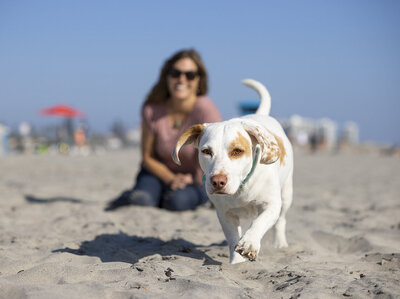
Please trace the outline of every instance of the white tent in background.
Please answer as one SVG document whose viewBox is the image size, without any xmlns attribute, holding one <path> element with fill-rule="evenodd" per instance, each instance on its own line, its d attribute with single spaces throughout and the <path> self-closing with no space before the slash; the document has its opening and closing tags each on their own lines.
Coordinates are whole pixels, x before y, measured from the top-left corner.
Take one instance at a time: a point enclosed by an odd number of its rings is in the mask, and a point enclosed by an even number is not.
<svg viewBox="0 0 400 299">
<path fill-rule="evenodd" d="M 0 123 L 0 156 L 6 155 L 8 153 L 9 149 L 8 138 L 10 131 L 10 129 L 6 126 Z"/>
<path fill-rule="evenodd" d="M 359 142 L 359 129 L 358 125 L 354 122 L 349 122 L 351 121 L 344 123 L 342 134 L 342 142 L 343 142 L 349 145 L 357 145 Z"/>
</svg>

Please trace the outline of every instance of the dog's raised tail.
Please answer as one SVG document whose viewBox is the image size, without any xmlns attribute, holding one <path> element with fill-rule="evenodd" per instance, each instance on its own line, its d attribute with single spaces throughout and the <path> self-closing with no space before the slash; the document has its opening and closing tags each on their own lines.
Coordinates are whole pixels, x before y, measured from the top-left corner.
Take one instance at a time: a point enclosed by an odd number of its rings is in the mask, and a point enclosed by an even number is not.
<svg viewBox="0 0 400 299">
<path fill-rule="evenodd" d="M 260 104 L 256 112 L 256 114 L 269 115 L 271 106 L 271 98 L 269 93 L 265 86 L 261 83 L 255 80 L 251 79 L 245 79 L 241 82 L 245 85 L 253 89 L 259 94 L 260 98 Z"/>
</svg>

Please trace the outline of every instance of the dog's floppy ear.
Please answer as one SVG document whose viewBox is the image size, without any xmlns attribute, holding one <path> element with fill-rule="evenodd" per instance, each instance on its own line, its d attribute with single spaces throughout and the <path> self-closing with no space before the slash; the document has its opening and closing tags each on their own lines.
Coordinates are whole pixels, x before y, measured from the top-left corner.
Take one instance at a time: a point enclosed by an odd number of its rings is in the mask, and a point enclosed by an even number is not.
<svg viewBox="0 0 400 299">
<path fill-rule="evenodd" d="M 274 135 L 266 129 L 255 122 L 249 120 L 245 120 L 241 122 L 244 128 L 249 135 L 255 138 L 257 142 L 261 147 L 261 156 L 260 163 L 265 164 L 271 164 L 275 162 L 280 158 L 281 152 L 280 148 L 276 139 Z"/>
<path fill-rule="evenodd" d="M 188 129 L 180 136 L 178 140 L 175 148 L 172 153 L 172 158 L 175 163 L 179 165 L 181 165 L 178 154 L 180 149 L 184 146 L 194 142 L 195 147 L 198 147 L 199 141 L 204 128 L 205 128 L 205 124 L 200 124 L 192 126 Z"/>
</svg>

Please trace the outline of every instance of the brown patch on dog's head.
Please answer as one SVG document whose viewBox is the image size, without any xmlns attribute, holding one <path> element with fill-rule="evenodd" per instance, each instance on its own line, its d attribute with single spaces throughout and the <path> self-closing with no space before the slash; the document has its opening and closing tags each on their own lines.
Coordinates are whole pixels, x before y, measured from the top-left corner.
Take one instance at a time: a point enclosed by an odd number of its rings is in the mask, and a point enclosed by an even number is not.
<svg viewBox="0 0 400 299">
<path fill-rule="evenodd" d="M 230 159 L 237 159 L 243 156 L 243 155 L 248 156 L 250 156 L 251 150 L 251 145 L 249 141 L 239 132 L 237 138 L 231 142 L 228 152 L 228 155 Z"/>
<path fill-rule="evenodd" d="M 205 125 L 201 124 L 200 124 L 192 126 L 188 129 L 180 136 L 178 140 L 175 148 L 173 152 L 172 153 L 172 158 L 175 163 L 179 165 L 181 164 L 178 155 L 180 148 L 191 143 L 194 143 L 195 147 L 198 147 L 199 141 L 201 138 Z"/>
</svg>

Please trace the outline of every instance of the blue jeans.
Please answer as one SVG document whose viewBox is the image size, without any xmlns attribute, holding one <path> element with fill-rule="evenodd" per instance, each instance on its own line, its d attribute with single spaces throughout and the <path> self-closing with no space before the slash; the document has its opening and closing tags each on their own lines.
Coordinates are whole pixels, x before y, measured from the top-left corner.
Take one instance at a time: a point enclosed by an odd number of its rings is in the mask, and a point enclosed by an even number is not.
<svg viewBox="0 0 400 299">
<path fill-rule="evenodd" d="M 136 178 L 136 184 L 133 189 L 131 196 L 131 203 L 137 205 L 158 207 L 176 211 L 191 210 L 195 209 L 198 206 L 207 202 L 208 198 L 206 193 L 203 187 L 195 184 L 188 185 L 183 189 L 173 190 L 158 178 L 146 170 L 142 167 Z"/>
</svg>

